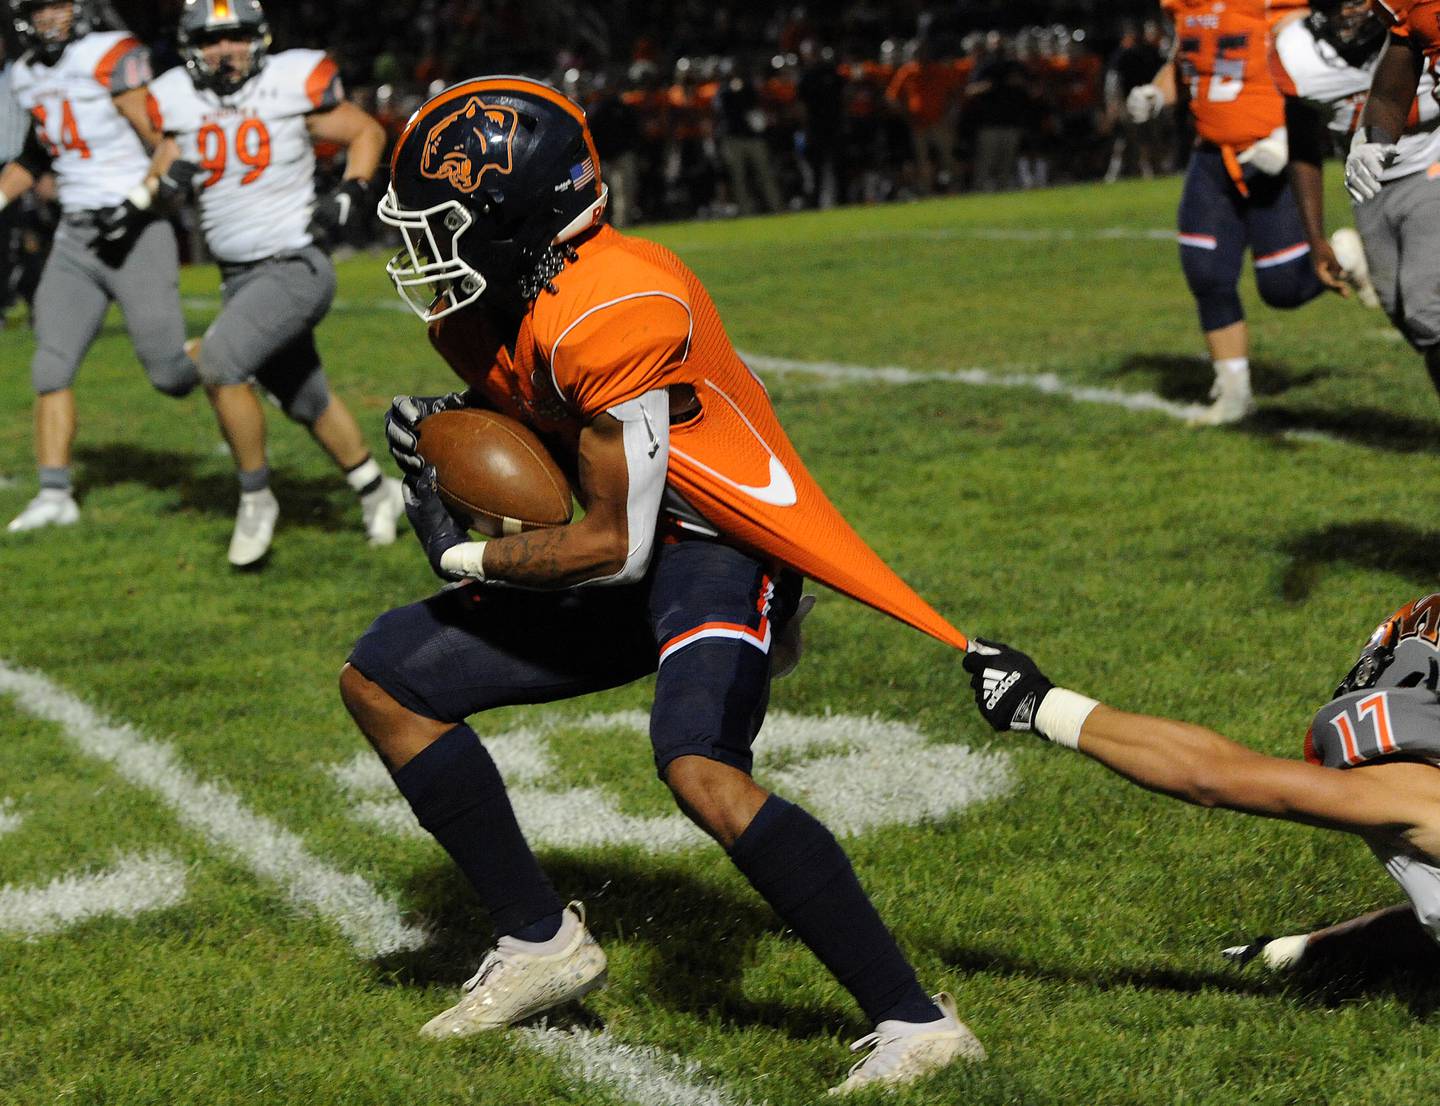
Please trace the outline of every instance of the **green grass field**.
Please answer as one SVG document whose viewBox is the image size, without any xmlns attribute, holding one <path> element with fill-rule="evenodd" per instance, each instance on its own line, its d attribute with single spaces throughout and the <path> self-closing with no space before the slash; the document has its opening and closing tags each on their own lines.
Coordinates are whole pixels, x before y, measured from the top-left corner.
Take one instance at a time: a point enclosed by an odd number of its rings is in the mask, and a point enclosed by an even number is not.
<svg viewBox="0 0 1440 1106">
<path fill-rule="evenodd" d="M 116 316 L 82 369 L 77 467 L 83 526 L 0 541 L 0 931 L 0 1103 L 167 1103 L 799 1104 L 816 1102 L 851 1062 L 845 1044 L 868 1030 L 853 1005 L 711 846 L 682 836 L 630 715 L 649 705 L 644 684 L 555 707 L 485 716 L 561 893 L 582 899 L 611 959 L 610 982 L 557 1032 L 526 1030 L 436 1047 L 414 1031 L 451 999 L 491 939 L 471 894 L 435 844 L 407 832 L 338 699 L 334 680 L 352 642 L 376 614 L 435 588 L 414 541 L 367 549 L 352 497 L 302 431 L 272 417 L 272 464 L 284 517 L 266 570 L 235 575 L 223 560 L 234 507 L 233 477 L 203 399 L 172 402 L 148 390 Z M 1200 721 L 1267 752 L 1297 756 L 1306 726 L 1378 619 L 1437 582 L 1440 409 L 1419 360 L 1376 313 L 1331 297 L 1288 315 L 1260 307 L 1246 276 L 1260 414 L 1237 430 L 1197 431 L 1168 416 L 943 376 L 967 368 L 1004 378 L 1055 374 L 1063 385 L 1202 403 L 1211 377 L 1168 230 L 1180 189 L 1175 180 L 650 230 L 706 279 L 740 348 L 820 367 L 763 374 L 801 454 L 859 531 L 964 631 L 1022 644 L 1060 681 L 1118 705 Z M 1084 759 L 1038 743 L 993 737 L 974 712 L 959 659 L 923 636 L 829 593 L 808 624 L 807 660 L 772 700 L 784 733 L 762 776 L 853 823 L 846 840 L 857 869 L 930 987 L 950 989 L 991 1058 L 888 1099 L 899 1103 L 1416 1104 L 1436 1101 L 1435 963 L 1338 978 L 1281 979 L 1226 966 L 1218 950 L 1259 932 L 1292 933 L 1400 900 L 1400 894 L 1359 841 L 1182 806 L 1138 791 Z M 448 374 L 370 256 L 342 265 L 340 301 L 319 334 L 332 381 L 381 444 L 379 419 L 393 393 L 449 391 Z M 0 517 L 12 516 L 32 493 L 26 331 L 0 332 Z M 214 314 L 217 277 L 208 267 L 183 275 L 193 334 Z M 52 918 L 65 877 L 111 904 L 87 919 Z M 836 377 L 835 365 L 906 368 L 930 378 Z M 598 840 L 581 814 L 596 805 L 623 831 Z M 336 921 L 362 898 L 371 922 Z"/>
</svg>

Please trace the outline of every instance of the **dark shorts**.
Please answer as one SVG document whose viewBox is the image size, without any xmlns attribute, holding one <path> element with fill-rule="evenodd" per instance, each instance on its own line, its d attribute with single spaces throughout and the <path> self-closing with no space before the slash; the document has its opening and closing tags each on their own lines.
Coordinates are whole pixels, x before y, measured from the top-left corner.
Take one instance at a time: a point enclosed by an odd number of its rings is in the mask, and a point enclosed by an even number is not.
<svg viewBox="0 0 1440 1106">
<path fill-rule="evenodd" d="M 1258 292 L 1267 304 L 1281 309 L 1299 307 L 1324 291 L 1311 264 L 1310 251 L 1297 205 L 1285 174 L 1273 176 L 1249 170 L 1245 178 L 1250 195 L 1242 196 L 1231 179 L 1218 149 L 1203 145 L 1194 151 L 1186 175 L 1178 215 L 1181 266 L 1198 305 L 1202 329 L 1209 331 L 1227 326 L 1244 318 L 1237 290 L 1247 246 L 1251 252 Z"/>
<path fill-rule="evenodd" d="M 698 755 L 751 771 L 751 746 L 768 706 L 772 640 L 793 614 L 799 596 L 801 577 L 714 541 L 686 540 L 659 545 L 646 578 L 638 584 L 543 593 L 469 583 L 379 616 L 357 643 L 348 661 L 410 711 L 440 721 L 457 722 L 491 707 L 552 702 L 618 686 L 658 671 L 650 734 L 658 772 L 679 756 Z"/>
</svg>

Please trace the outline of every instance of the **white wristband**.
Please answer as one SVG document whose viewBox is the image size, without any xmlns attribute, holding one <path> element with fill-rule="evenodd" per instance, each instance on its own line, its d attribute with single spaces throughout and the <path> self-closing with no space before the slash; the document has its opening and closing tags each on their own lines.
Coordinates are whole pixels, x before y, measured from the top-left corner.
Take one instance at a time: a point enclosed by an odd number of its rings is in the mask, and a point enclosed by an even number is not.
<svg viewBox="0 0 1440 1106">
<path fill-rule="evenodd" d="M 147 186 L 142 182 L 130 191 L 126 197 L 126 201 L 140 211 L 148 210 L 153 201 L 153 195 Z"/>
<path fill-rule="evenodd" d="M 8 204 L 10 202 L 3 192 L 0 192 L 0 211 L 2 211 Z"/>
<path fill-rule="evenodd" d="M 1079 739 L 1083 724 L 1093 710 L 1100 705 L 1098 701 L 1063 688 L 1055 687 L 1046 694 L 1036 714 L 1035 731 L 1046 739 L 1071 749 L 1078 749 Z"/>
<path fill-rule="evenodd" d="M 441 566 L 446 572 L 484 582 L 483 555 L 486 542 L 466 542 L 454 546 L 444 552 L 441 558 Z"/>
</svg>

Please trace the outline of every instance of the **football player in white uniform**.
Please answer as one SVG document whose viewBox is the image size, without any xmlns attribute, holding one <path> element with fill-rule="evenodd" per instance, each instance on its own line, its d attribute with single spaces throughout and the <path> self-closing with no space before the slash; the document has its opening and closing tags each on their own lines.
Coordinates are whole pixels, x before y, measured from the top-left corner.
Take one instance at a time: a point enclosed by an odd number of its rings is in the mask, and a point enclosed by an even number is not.
<svg viewBox="0 0 1440 1106">
<path fill-rule="evenodd" d="M 71 453 L 77 423 L 73 383 L 80 362 L 98 334 L 110 302 L 120 304 L 134 348 L 154 388 L 176 397 L 189 393 L 197 381 L 197 368 L 184 349 L 184 321 L 178 294 L 178 251 L 172 228 L 151 214 L 156 181 L 148 176 L 149 152 L 161 139 L 147 111 L 147 84 L 152 74 L 148 50 L 128 32 L 103 29 L 88 0 L 7 0 L 14 27 L 26 51 L 9 72 L 12 93 L 34 121 L 32 138 L 22 156 L 0 171 L 0 207 L 14 200 L 52 166 L 57 177 L 63 220 L 34 300 L 35 348 L 30 374 L 36 395 L 35 445 L 41 491 L 7 527 L 12 532 L 78 522 L 79 510 L 72 494 Z"/>
<path fill-rule="evenodd" d="M 1339 142 L 1348 141 L 1365 101 L 1385 33 L 1365 0 L 1315 0 L 1309 11 L 1299 11 L 1276 26 L 1269 56 L 1271 75 L 1285 98 L 1290 147 L 1289 173 L 1311 249 L 1312 264 L 1323 284 L 1347 297 L 1353 289 L 1367 306 L 1380 306 L 1359 237 L 1351 228 L 1342 228 L 1327 242 L 1324 232 L 1323 160 Z M 1401 170 L 1402 175 L 1427 166 L 1435 160 L 1434 131 L 1415 136 L 1407 152 L 1416 163 Z M 1421 108 L 1429 128 L 1433 128 L 1437 108 L 1432 98 L 1433 80 L 1425 79 L 1419 91 L 1429 102 L 1428 112 Z"/>
<path fill-rule="evenodd" d="M 1353 135 L 1345 175 L 1371 276 L 1382 306 L 1397 329 L 1423 357 L 1433 384 L 1440 390 L 1440 222 L 1440 118 L 1435 71 L 1405 27 L 1387 36 L 1381 7 L 1367 8 L 1362 16 L 1383 48 L 1367 67 L 1363 94 L 1350 122 Z M 1340 10 L 1361 7 L 1352 0 Z M 1389 126 L 1398 137 L 1390 138 Z"/>
<path fill-rule="evenodd" d="M 1440 944 L 1440 674 L 1440 594 L 1430 594 L 1402 607 L 1377 627 L 1349 673 L 1314 716 L 1304 744 L 1304 761 L 1262 755 L 1203 727 L 1169 719 L 1127 713 L 1055 685 L 1019 649 L 977 640 L 964 660 L 981 714 L 998 731 L 1026 731 L 1087 755 L 1139 786 L 1203 807 L 1219 807 L 1348 833 L 1362 838 L 1404 892 L 1409 901 L 1319 930 L 1280 938 L 1259 938 L 1224 950 L 1225 957 L 1242 964 L 1257 956 L 1271 968 L 1289 969 L 1303 962 L 1346 961 L 1378 943 L 1427 947 L 1430 939 Z"/>
<path fill-rule="evenodd" d="M 222 268 L 224 307 L 198 347 L 199 370 L 237 464 L 242 494 L 228 560 L 239 568 L 259 563 L 269 548 L 280 509 L 268 485 L 264 416 L 251 380 L 271 394 L 289 417 L 307 427 L 360 498 L 365 530 L 372 544 L 392 543 L 403 507 L 399 482 L 382 474 L 347 406 L 329 390 L 314 341 L 314 329 L 327 312 L 335 293 L 335 270 L 323 247 L 358 221 L 387 139 L 381 125 L 345 98 L 336 66 L 321 50 L 289 50 L 270 55 L 267 19 L 257 0 L 187 0 L 180 22 L 180 45 L 186 64 L 159 77 L 152 86 L 157 123 L 165 135 L 152 167 L 168 194 L 196 194 L 205 241 Z M 335 143 L 347 151 L 345 178 L 335 194 L 315 203 L 315 140 Z"/>
</svg>

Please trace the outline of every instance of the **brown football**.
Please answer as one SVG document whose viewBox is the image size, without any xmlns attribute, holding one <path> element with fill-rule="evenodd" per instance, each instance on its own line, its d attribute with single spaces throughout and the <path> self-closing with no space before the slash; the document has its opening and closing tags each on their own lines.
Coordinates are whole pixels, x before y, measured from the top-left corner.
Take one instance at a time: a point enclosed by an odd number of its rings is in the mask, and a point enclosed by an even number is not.
<svg viewBox="0 0 1440 1106">
<path fill-rule="evenodd" d="M 420 422 L 418 453 L 435 467 L 440 497 L 456 512 L 470 517 L 472 530 L 493 537 L 569 524 L 574 509 L 571 484 L 535 434 L 516 420 L 495 412 L 476 408 L 438 412 Z"/>
</svg>

